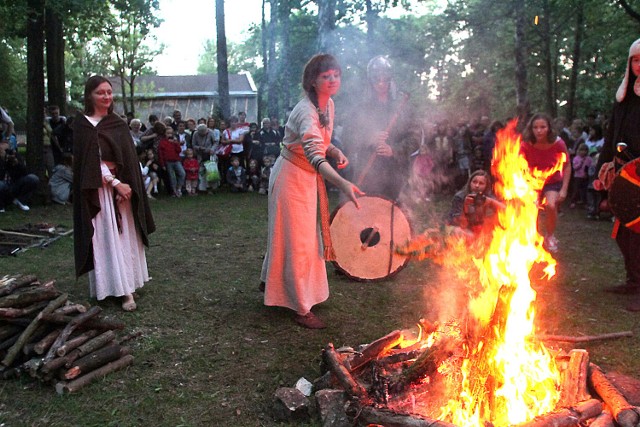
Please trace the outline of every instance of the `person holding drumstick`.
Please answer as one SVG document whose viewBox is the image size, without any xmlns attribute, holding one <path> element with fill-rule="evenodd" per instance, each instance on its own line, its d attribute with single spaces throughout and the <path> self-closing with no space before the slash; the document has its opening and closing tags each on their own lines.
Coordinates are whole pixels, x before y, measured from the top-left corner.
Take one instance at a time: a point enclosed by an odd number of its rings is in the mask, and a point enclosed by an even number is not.
<svg viewBox="0 0 640 427">
<path fill-rule="evenodd" d="M 342 191 L 348 199 L 358 206 L 357 195 L 364 194 L 353 184 L 339 175 L 329 164 L 327 157 L 335 159 L 339 168 L 347 167 L 348 159 L 340 150 L 330 143 L 334 122 L 334 104 L 331 97 L 337 93 L 341 84 L 341 69 L 336 59 L 329 54 L 319 54 L 312 57 L 304 67 L 302 84 L 305 94 L 292 111 L 285 128 L 284 147 L 274 166 L 270 176 L 268 195 L 268 207 L 269 211 L 267 252 L 262 267 L 260 288 L 265 292 L 264 305 L 287 307 L 295 312 L 294 320 L 303 327 L 317 330 L 327 326 L 310 309 L 327 299 L 329 292 L 325 261 L 333 259 L 329 233 L 329 211 L 324 178 Z M 322 244 L 317 231 L 317 214 L 318 204 L 321 212 Z"/>
<path fill-rule="evenodd" d="M 626 162 L 640 155 L 640 81 L 638 77 L 640 73 L 640 39 L 637 39 L 630 47 L 624 78 L 617 92 L 613 109 L 603 148 L 597 163 L 596 170 L 600 170 L 605 163 L 613 162 L 616 171 Z M 623 256 L 626 273 L 626 280 L 623 284 L 606 288 L 605 291 L 612 293 L 634 295 L 625 308 L 629 311 L 635 312 L 640 311 L 640 235 L 617 221 L 614 227 L 614 235 L 618 246 Z M 617 150 L 616 145 L 622 142 L 626 143 L 624 150 Z"/>
</svg>

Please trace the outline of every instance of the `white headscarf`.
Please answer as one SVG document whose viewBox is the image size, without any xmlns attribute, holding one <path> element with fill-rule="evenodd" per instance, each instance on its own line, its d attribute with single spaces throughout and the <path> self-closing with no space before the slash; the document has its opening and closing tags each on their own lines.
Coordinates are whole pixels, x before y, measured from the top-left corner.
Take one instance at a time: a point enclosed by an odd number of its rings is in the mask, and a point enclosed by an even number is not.
<svg viewBox="0 0 640 427">
<path fill-rule="evenodd" d="M 631 58 L 636 55 L 640 55 L 640 39 L 638 39 L 630 47 L 628 59 L 626 68 L 625 75 L 621 84 L 616 93 L 616 100 L 621 103 L 625 98 L 630 76 L 629 77 L 631 66 Z M 640 97 L 640 78 L 636 78 L 634 86 L 634 93 Z"/>
</svg>

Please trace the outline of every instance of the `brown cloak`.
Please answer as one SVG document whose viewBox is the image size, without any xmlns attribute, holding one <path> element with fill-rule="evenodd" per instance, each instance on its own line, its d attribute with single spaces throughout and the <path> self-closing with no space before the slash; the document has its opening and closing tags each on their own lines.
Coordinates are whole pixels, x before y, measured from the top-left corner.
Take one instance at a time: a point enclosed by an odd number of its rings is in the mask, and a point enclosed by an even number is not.
<svg viewBox="0 0 640 427">
<path fill-rule="evenodd" d="M 148 234 L 155 232 L 155 225 L 143 186 L 138 157 L 127 124 L 117 115 L 112 113 L 104 117 L 95 128 L 83 114 L 78 114 L 72 125 L 73 131 L 74 175 L 73 189 L 74 211 L 74 250 L 76 277 L 94 269 L 92 239 L 94 231 L 92 220 L 101 209 L 98 197 L 98 189 L 102 187 L 102 180 L 100 164 L 100 145 L 107 145 L 113 158 L 108 160 L 115 162 L 117 169 L 115 177 L 132 188 L 131 202 L 136 228 L 145 246 L 149 246 Z"/>
</svg>

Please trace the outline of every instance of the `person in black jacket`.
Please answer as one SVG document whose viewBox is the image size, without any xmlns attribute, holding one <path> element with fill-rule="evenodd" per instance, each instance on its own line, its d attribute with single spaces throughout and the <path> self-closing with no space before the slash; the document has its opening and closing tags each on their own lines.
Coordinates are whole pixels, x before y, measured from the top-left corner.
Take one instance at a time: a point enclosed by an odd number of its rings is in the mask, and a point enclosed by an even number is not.
<svg viewBox="0 0 640 427">
<path fill-rule="evenodd" d="M 34 192 L 38 188 L 39 182 L 39 178 L 34 174 L 29 174 L 24 161 L 15 150 L 11 149 L 7 141 L 0 141 L 0 213 L 5 212 L 5 208 L 8 202 L 11 202 L 23 211 L 29 211 L 30 209 L 28 205 Z"/>
</svg>

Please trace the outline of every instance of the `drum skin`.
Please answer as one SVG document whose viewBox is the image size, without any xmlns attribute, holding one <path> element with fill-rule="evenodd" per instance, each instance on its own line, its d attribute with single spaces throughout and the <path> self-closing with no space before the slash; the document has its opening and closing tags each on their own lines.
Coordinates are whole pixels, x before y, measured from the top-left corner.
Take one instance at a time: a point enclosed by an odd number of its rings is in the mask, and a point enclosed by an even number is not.
<svg viewBox="0 0 640 427">
<path fill-rule="evenodd" d="M 397 204 L 385 198 L 373 196 L 364 196 L 357 199 L 361 209 L 356 208 L 353 202 L 344 202 L 334 210 L 331 216 L 331 237 L 336 256 L 334 266 L 350 278 L 359 281 L 372 281 L 381 280 L 394 275 L 402 269 L 408 263 L 408 256 L 395 253 L 395 245 L 411 240 L 412 232 L 410 224 L 405 214 Z"/>
<path fill-rule="evenodd" d="M 625 164 L 616 175 L 609 189 L 608 201 L 611 211 L 620 222 L 623 225 L 635 232 L 640 234 L 640 157 Z"/>
</svg>

